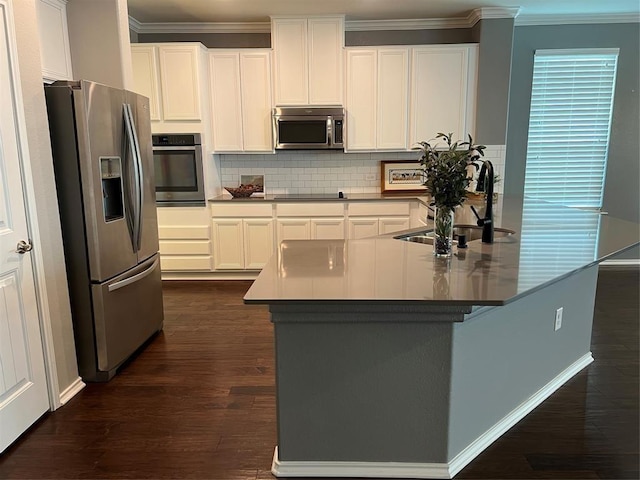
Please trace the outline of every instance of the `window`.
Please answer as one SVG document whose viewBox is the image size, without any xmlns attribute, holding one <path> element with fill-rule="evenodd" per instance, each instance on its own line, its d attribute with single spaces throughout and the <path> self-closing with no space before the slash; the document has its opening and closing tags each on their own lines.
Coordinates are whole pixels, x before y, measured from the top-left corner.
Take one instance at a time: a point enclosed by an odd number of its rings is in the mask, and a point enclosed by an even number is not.
<svg viewBox="0 0 640 480">
<path fill-rule="evenodd" d="M 584 50 L 538 50 L 535 54 L 527 150 L 524 195 L 569 206 L 599 209 L 602 205 L 602 199 L 606 168 L 617 62 L 618 49 L 588 49 Z"/>
</svg>

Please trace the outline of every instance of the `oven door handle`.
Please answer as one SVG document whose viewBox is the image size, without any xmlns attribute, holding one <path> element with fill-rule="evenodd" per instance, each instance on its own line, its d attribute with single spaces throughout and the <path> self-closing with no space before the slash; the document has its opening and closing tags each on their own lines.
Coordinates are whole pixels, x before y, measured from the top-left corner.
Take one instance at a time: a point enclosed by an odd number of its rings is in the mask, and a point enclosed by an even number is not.
<svg viewBox="0 0 640 480">
<path fill-rule="evenodd" d="M 194 151 L 196 150 L 198 146 L 178 146 L 174 147 L 168 146 L 153 146 L 153 150 L 156 151 L 164 151 L 168 150 L 179 151 Z"/>
</svg>

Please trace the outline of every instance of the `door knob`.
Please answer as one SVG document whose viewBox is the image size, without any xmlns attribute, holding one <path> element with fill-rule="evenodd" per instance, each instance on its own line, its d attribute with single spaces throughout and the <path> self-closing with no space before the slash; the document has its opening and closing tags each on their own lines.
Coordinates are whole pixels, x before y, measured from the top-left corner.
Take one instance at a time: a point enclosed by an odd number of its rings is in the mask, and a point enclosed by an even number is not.
<svg viewBox="0 0 640 480">
<path fill-rule="evenodd" d="M 22 254 L 24 254 L 32 250 L 33 246 L 31 242 L 31 240 L 29 240 L 25 242 L 24 240 L 20 240 L 17 245 L 17 253 Z"/>
</svg>

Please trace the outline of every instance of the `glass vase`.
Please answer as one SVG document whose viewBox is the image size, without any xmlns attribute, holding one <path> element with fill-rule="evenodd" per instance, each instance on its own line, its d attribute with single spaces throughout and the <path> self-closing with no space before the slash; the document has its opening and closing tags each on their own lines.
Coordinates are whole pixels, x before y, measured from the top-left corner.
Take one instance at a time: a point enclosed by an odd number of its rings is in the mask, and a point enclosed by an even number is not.
<svg viewBox="0 0 640 480">
<path fill-rule="evenodd" d="M 436 257 L 448 257 L 452 256 L 453 239 L 454 209 L 444 206 L 436 206 L 434 217 L 434 231 L 433 252 Z"/>
</svg>

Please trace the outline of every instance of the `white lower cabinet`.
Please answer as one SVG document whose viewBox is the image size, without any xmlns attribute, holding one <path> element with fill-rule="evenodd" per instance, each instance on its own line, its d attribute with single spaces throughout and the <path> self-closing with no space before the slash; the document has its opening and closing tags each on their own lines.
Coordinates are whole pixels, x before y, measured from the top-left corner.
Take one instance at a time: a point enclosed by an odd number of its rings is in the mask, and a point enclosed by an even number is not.
<svg viewBox="0 0 640 480">
<path fill-rule="evenodd" d="M 212 224 L 212 231 L 214 242 L 214 270 L 249 270 L 262 269 L 274 252 L 273 241 L 273 219 L 213 219 Z"/>
<path fill-rule="evenodd" d="M 368 217 L 363 218 L 349 218 L 348 222 L 349 228 L 349 239 L 357 239 L 377 236 L 379 231 L 379 223 L 377 217 Z"/>
<path fill-rule="evenodd" d="M 272 219 L 261 219 L 247 219 L 243 220 L 244 246 L 244 269 L 262 269 L 274 252 L 273 238 L 274 236 Z"/>
<path fill-rule="evenodd" d="M 162 271 L 211 271 L 212 267 L 211 242 L 208 211 L 206 207 L 160 207 L 157 209 L 158 217 L 159 249 Z"/>
<path fill-rule="evenodd" d="M 211 235 L 213 247 L 213 270 L 222 272 L 227 271 L 260 270 L 279 249 L 281 242 L 288 240 L 330 240 L 357 239 L 377 236 L 411 228 L 411 212 L 416 203 L 409 200 L 384 200 L 382 201 L 350 202 L 302 202 L 263 203 L 243 202 L 233 203 L 227 202 L 213 203 L 211 207 Z M 197 248 L 205 248 L 194 243 L 192 247 L 195 255 Z"/>
<path fill-rule="evenodd" d="M 411 202 L 407 201 L 395 201 L 366 202 L 352 203 L 348 205 L 348 239 L 354 239 L 365 238 L 407 229 L 411 226 L 410 218 L 411 208 Z"/>
<path fill-rule="evenodd" d="M 379 234 L 386 234 L 408 229 L 410 228 L 410 221 L 409 217 L 384 217 L 379 219 Z"/>
<path fill-rule="evenodd" d="M 301 218 L 299 219 L 277 219 L 277 232 L 278 244 L 284 240 L 300 240 L 315 239 L 322 240 L 345 239 L 345 225 L 344 218 Z"/>
<path fill-rule="evenodd" d="M 212 221 L 212 231 L 214 250 L 214 266 L 215 270 L 229 270 L 244 269 L 244 244 L 243 219 L 218 219 Z"/>
<path fill-rule="evenodd" d="M 339 218 L 313 218 L 310 220 L 311 234 L 312 239 L 324 240 L 345 239 L 345 224 L 344 217 Z"/>
<path fill-rule="evenodd" d="M 309 219 L 277 219 L 277 242 L 278 246 L 283 240 L 306 240 L 310 239 L 310 223 Z"/>
<path fill-rule="evenodd" d="M 345 203 L 283 203 L 276 206 L 277 223 L 277 239 L 278 245 L 284 240 L 321 239 L 345 239 L 345 224 L 344 217 Z"/>
<path fill-rule="evenodd" d="M 223 271 L 230 270 L 258 270 L 263 267 L 275 251 L 274 244 L 274 224 L 272 210 L 272 203 L 252 204 L 248 202 L 239 204 L 217 203 L 212 204 L 211 209 L 212 218 L 211 225 L 214 255 L 214 269 Z"/>
</svg>

